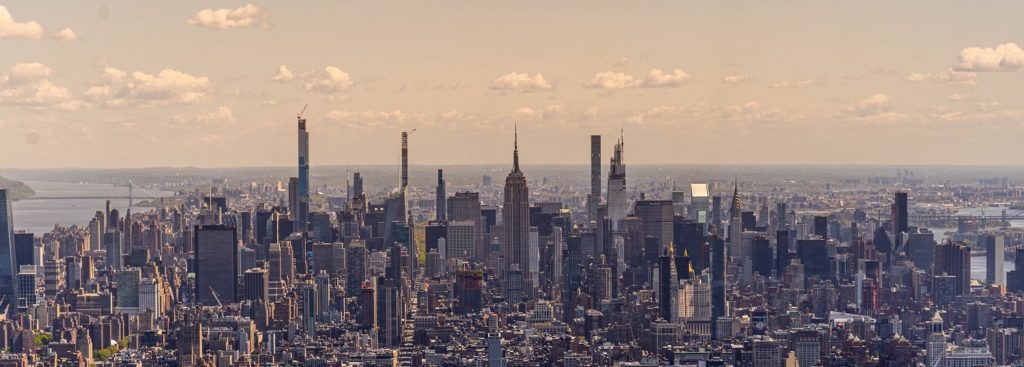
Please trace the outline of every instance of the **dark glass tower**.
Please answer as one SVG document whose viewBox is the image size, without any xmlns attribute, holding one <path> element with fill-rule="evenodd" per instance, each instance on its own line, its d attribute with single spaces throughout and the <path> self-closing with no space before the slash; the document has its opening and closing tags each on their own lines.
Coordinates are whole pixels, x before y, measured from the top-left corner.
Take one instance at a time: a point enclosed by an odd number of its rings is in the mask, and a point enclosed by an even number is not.
<svg viewBox="0 0 1024 367">
<path fill-rule="evenodd" d="M 308 225 L 310 199 L 309 195 L 309 135 L 306 129 L 306 119 L 302 118 L 300 113 L 298 120 L 298 177 L 296 199 L 296 204 L 297 208 L 295 217 L 296 221 L 295 228 L 303 232 Z"/>
<path fill-rule="evenodd" d="M 602 219 L 598 217 L 598 207 L 601 201 L 601 135 L 591 135 L 590 139 L 591 147 L 591 190 L 588 203 L 588 220 L 592 222 L 601 222 Z"/>
<path fill-rule="evenodd" d="M 13 220 L 13 215 L 12 206 L 7 189 L 0 189 L 0 297 L 4 297 L 4 301 L 0 302 L 0 306 L 13 302 L 16 298 L 14 283 L 15 272 L 14 265 L 15 258 L 14 251 Z"/>
<path fill-rule="evenodd" d="M 236 228 L 231 226 L 217 225 L 209 226 L 196 226 L 194 231 L 195 261 L 195 303 L 212 307 L 218 305 L 218 300 L 224 304 L 237 302 L 238 298 L 237 279 L 240 274 L 238 257 L 239 252 Z"/>
<path fill-rule="evenodd" d="M 437 169 L 438 176 L 436 192 L 435 212 L 436 220 L 441 221 L 446 220 L 446 183 L 444 178 L 442 169 Z"/>
<path fill-rule="evenodd" d="M 908 196 L 906 192 L 897 192 L 895 195 L 895 202 L 893 206 L 892 223 L 893 221 L 893 234 L 898 236 L 899 233 L 908 232 L 909 228 L 908 203 Z"/>
<path fill-rule="evenodd" d="M 725 241 L 713 233 L 709 240 L 711 247 L 711 262 L 710 266 L 711 272 L 711 312 L 712 324 L 713 326 L 718 318 L 728 316 L 728 311 L 726 307 L 725 290 L 725 285 L 727 260 Z M 712 327 L 713 334 L 717 328 Z M 713 338 L 717 338 L 717 335 L 712 335 Z"/>
</svg>

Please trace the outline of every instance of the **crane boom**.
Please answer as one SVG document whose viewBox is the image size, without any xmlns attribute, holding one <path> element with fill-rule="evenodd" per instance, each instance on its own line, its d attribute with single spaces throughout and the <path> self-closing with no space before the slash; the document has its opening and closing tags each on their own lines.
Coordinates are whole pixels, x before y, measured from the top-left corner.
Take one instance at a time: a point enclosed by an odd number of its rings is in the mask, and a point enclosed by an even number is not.
<svg viewBox="0 0 1024 367">
<path fill-rule="evenodd" d="M 301 119 L 304 113 L 308 106 L 308 104 L 306 104 L 300 112 L 299 114 L 298 112 L 297 118 Z"/>
</svg>

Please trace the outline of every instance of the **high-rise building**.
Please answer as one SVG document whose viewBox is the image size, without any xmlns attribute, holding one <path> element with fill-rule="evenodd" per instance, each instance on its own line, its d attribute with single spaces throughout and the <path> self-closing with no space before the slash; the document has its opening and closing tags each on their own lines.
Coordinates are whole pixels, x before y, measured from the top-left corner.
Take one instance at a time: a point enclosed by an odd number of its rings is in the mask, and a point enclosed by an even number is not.
<svg viewBox="0 0 1024 367">
<path fill-rule="evenodd" d="M 613 233 L 618 233 L 620 224 L 619 222 L 626 217 L 628 206 L 626 195 L 626 168 L 623 159 L 624 142 L 621 136 L 615 146 L 609 169 L 607 195 L 608 219 L 610 220 Z"/>
<path fill-rule="evenodd" d="M 20 269 L 20 265 L 31 265 L 36 264 L 34 252 L 35 247 L 34 234 L 32 233 L 14 233 L 14 239 L 15 267 Z M 42 259 L 39 259 L 40 264 Z"/>
<path fill-rule="evenodd" d="M 266 304 L 269 300 L 270 291 L 269 288 L 269 275 L 267 270 L 263 268 L 253 268 L 245 271 L 243 283 L 243 300 L 252 301 L 259 301 Z"/>
<path fill-rule="evenodd" d="M 1006 287 L 1006 273 L 1004 269 L 1005 245 L 1005 239 L 1003 235 L 987 234 L 983 234 L 979 240 L 980 247 L 986 249 L 986 283 Z"/>
<path fill-rule="evenodd" d="M 360 172 L 354 172 L 353 177 L 352 191 L 350 194 L 350 199 L 362 198 L 364 193 L 363 188 L 363 179 Z"/>
<path fill-rule="evenodd" d="M 909 232 L 908 195 L 906 192 L 897 192 L 894 196 L 895 203 L 894 201 L 892 212 L 892 218 L 893 232 L 898 238 L 900 233 Z"/>
<path fill-rule="evenodd" d="M 107 267 L 111 269 L 120 269 L 123 265 L 124 237 L 121 231 L 116 229 L 107 232 L 103 235 L 104 243 L 104 247 L 106 254 L 106 259 Z"/>
<path fill-rule="evenodd" d="M 6 300 L 16 300 L 15 277 L 15 253 L 13 227 L 13 211 L 11 201 L 7 189 L 0 189 L 0 295 Z M 7 305 L 9 301 L 3 302 Z"/>
<path fill-rule="evenodd" d="M 118 312 L 131 313 L 137 313 L 139 310 L 139 305 L 140 299 L 139 288 L 141 281 L 141 270 L 138 268 L 127 268 L 118 272 L 116 277 L 117 285 L 117 291 L 116 304 Z"/>
<path fill-rule="evenodd" d="M 711 264 L 709 265 L 711 270 L 711 312 L 712 324 L 713 326 L 718 318 L 729 316 L 729 311 L 726 306 L 725 287 L 727 260 L 725 241 L 713 233 L 709 239 L 711 246 Z M 725 336 L 712 335 L 714 338 L 723 337 Z M 713 331 L 718 328 L 712 328 Z"/>
<path fill-rule="evenodd" d="M 673 246 L 668 246 L 659 258 L 659 275 L 658 284 L 659 312 L 661 317 L 665 320 L 671 322 L 678 322 L 678 314 L 679 282 L 675 259 L 675 254 Z"/>
<path fill-rule="evenodd" d="M 934 274 L 937 275 L 947 274 L 956 278 L 956 283 L 953 290 L 955 295 L 962 295 L 970 293 L 970 274 L 971 248 L 962 243 L 946 242 L 936 246 L 936 252 L 934 268 Z"/>
<path fill-rule="evenodd" d="M 378 342 L 381 347 L 396 347 L 400 345 L 402 333 L 401 292 L 400 288 L 394 284 L 395 280 L 391 279 L 385 280 L 379 278 L 377 288 L 377 311 L 376 309 L 378 332 Z"/>
<path fill-rule="evenodd" d="M 506 179 L 504 190 L 504 205 L 502 209 L 502 245 L 504 249 L 505 271 L 511 270 L 515 267 L 525 272 L 529 265 L 529 230 L 530 224 L 529 201 L 529 193 L 526 176 L 520 171 L 517 135 L 514 140 L 513 167 Z"/>
<path fill-rule="evenodd" d="M 435 220 L 440 221 L 446 220 L 446 211 L 447 213 L 446 204 L 447 203 L 446 196 L 446 183 L 444 178 L 442 169 L 438 169 L 438 177 L 436 189 L 435 212 Z"/>
<path fill-rule="evenodd" d="M 306 126 L 306 119 L 300 115 L 297 117 L 298 121 L 298 169 L 296 201 L 296 211 L 295 220 L 296 222 L 295 229 L 299 231 L 305 231 L 308 226 L 310 198 L 309 185 L 309 135 Z"/>
<path fill-rule="evenodd" d="M 21 267 L 16 277 L 17 289 L 17 307 L 20 312 L 24 312 L 30 307 L 36 305 L 40 297 L 38 289 L 38 281 L 37 268 L 31 265 L 27 265 Z"/>
<path fill-rule="evenodd" d="M 598 208 L 600 204 L 602 192 L 601 187 L 601 135 L 590 135 L 591 161 L 591 190 L 588 199 L 588 220 L 591 222 L 599 222 L 604 219 L 598 217 Z"/>
<path fill-rule="evenodd" d="M 301 316 L 303 331 L 309 336 L 316 336 L 316 322 L 319 313 L 317 309 L 317 284 L 311 280 L 308 280 L 301 285 L 300 290 L 301 307 L 302 311 Z"/>
<path fill-rule="evenodd" d="M 476 248 L 476 244 L 478 240 L 477 225 L 472 221 L 464 220 L 452 221 L 447 224 L 447 233 L 445 238 L 446 258 L 451 258 L 467 260 L 477 259 Z"/>
<path fill-rule="evenodd" d="M 240 274 L 239 267 L 239 246 L 235 227 L 223 225 L 212 225 L 208 226 L 196 226 L 194 230 L 195 282 L 195 302 L 201 305 L 216 306 L 220 303 L 227 304 L 237 302 L 237 279 Z"/>
<path fill-rule="evenodd" d="M 457 192 L 451 197 L 447 198 L 447 220 L 451 223 L 457 221 L 472 221 L 475 235 L 473 257 L 469 260 L 483 260 L 486 255 L 486 241 L 483 235 L 484 231 L 481 205 L 479 193 L 473 192 Z M 450 240 L 447 244 L 449 248 L 452 246 Z M 449 253 L 452 253 L 452 249 L 448 249 Z"/>
<path fill-rule="evenodd" d="M 663 249 L 667 247 L 673 241 L 673 210 L 672 201 L 668 200 L 640 200 L 635 203 L 634 213 L 642 222 L 643 238 L 651 237 L 656 238 L 658 245 L 656 252 L 645 255 L 648 260 L 655 261 Z"/>
</svg>

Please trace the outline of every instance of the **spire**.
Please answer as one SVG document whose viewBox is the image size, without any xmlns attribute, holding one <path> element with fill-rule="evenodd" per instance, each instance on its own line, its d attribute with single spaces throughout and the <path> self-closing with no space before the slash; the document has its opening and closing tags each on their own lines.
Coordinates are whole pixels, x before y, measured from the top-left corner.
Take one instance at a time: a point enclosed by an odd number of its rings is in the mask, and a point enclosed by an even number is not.
<svg viewBox="0 0 1024 367">
<path fill-rule="evenodd" d="M 738 192 L 738 182 L 734 177 L 734 193 L 732 202 L 730 212 L 731 217 L 737 217 L 741 216 L 741 207 L 740 198 Z"/>
<path fill-rule="evenodd" d="M 518 146 L 518 142 L 517 123 L 514 127 L 514 153 L 513 172 L 520 172 L 519 161 Z"/>
</svg>

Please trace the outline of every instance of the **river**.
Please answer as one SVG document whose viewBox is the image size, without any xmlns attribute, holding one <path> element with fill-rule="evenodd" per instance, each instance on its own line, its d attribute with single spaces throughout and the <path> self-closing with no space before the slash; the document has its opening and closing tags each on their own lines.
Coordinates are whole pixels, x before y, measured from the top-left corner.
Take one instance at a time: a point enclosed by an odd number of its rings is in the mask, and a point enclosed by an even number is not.
<svg viewBox="0 0 1024 367">
<path fill-rule="evenodd" d="M 1000 215 L 1005 210 L 1011 215 L 1018 211 L 1005 207 L 973 207 L 969 208 L 960 208 L 955 215 L 964 216 Z M 985 280 L 987 264 L 985 256 L 972 256 L 971 261 L 971 275 L 973 279 Z M 929 227 L 928 229 L 934 233 L 936 242 L 943 242 L 947 236 L 943 232 L 950 231 L 956 231 L 956 228 L 941 228 Z M 1015 228 L 1024 228 L 1024 220 L 1010 220 L 1010 227 Z M 1015 263 L 1011 260 L 1004 261 L 1004 270 L 1007 271 L 1015 270 Z"/>
<path fill-rule="evenodd" d="M 66 226 L 76 225 L 85 226 L 95 216 L 95 212 L 104 210 L 107 201 L 101 197 L 128 197 L 128 187 L 91 183 L 76 183 L 45 181 L 22 181 L 36 192 L 38 198 L 76 197 L 72 199 L 23 199 L 13 203 L 14 230 L 23 230 L 40 235 L 53 229 L 55 224 Z M 123 216 L 128 206 L 128 199 L 111 199 L 111 209 L 116 208 Z M 163 197 L 173 196 L 174 192 L 156 191 L 151 190 L 152 194 Z M 140 190 L 136 190 L 135 203 L 151 198 L 147 195 L 138 195 Z M 132 210 L 149 211 L 148 207 L 137 207 Z"/>
</svg>

